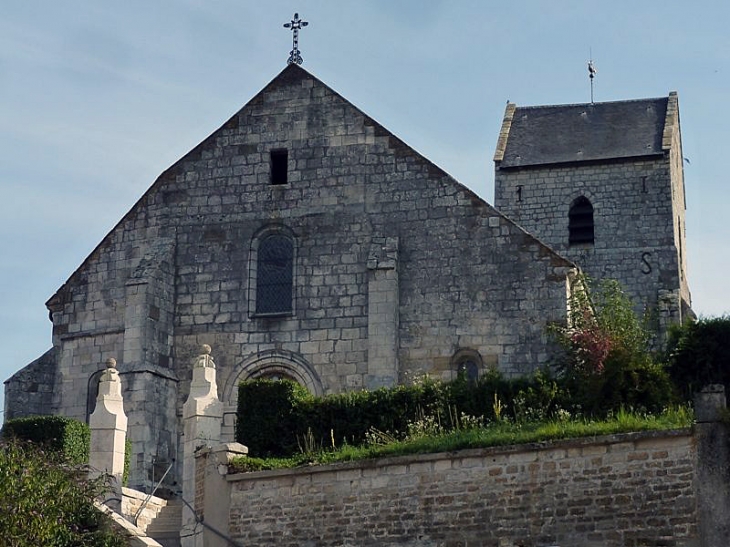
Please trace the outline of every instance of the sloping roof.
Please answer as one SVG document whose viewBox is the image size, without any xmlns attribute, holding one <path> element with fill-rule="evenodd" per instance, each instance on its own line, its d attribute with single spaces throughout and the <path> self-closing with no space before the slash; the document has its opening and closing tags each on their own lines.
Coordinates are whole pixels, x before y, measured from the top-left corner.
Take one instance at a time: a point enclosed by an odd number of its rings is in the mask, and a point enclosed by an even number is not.
<svg viewBox="0 0 730 547">
<path fill-rule="evenodd" d="M 500 168 L 504 168 L 658 155 L 663 153 L 663 139 L 669 99 L 666 97 L 613 102 L 547 106 L 518 107 L 509 103 L 506 112 L 495 158 Z"/>
</svg>

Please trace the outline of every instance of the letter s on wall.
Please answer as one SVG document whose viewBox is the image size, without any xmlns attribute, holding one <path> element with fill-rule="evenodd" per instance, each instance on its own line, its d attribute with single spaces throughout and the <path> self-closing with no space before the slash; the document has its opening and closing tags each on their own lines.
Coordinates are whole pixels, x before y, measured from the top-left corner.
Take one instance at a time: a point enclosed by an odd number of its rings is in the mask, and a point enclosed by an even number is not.
<svg viewBox="0 0 730 547">
<path fill-rule="evenodd" d="M 651 265 L 648 260 L 652 257 L 650 252 L 643 252 L 641 256 L 641 260 L 642 264 L 641 268 L 641 272 L 646 275 L 650 274 L 653 270 Z"/>
</svg>

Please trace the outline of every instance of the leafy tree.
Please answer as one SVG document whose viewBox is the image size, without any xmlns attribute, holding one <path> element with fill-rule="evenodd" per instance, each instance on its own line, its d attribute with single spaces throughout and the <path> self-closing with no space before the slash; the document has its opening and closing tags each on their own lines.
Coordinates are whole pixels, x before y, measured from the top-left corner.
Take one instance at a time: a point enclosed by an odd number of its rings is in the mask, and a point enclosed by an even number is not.
<svg viewBox="0 0 730 547">
<path fill-rule="evenodd" d="M 123 538 L 111 530 L 108 518 L 93 507 L 93 498 L 105 490 L 104 477 L 94 480 L 86 479 L 86 468 L 68 464 L 57 452 L 46 452 L 37 445 L 8 440 L 0 442 L 0 536 L 3 544 L 18 547 L 50 546 L 55 547 L 121 547 L 125 544 Z"/>
</svg>

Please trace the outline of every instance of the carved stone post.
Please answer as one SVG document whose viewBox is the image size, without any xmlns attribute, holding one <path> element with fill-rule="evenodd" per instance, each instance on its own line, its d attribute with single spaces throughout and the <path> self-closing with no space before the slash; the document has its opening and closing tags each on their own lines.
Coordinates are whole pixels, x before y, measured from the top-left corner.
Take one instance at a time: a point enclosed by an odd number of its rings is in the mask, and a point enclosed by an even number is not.
<svg viewBox="0 0 730 547">
<path fill-rule="evenodd" d="M 192 377 L 189 396 L 183 407 L 184 431 L 183 460 L 183 499 L 198 511 L 203 509 L 195 506 L 196 465 L 195 460 L 195 453 L 200 447 L 216 445 L 220 443 L 223 406 L 218 397 L 215 365 L 211 354 L 211 348 L 207 344 L 202 346 L 202 353 L 194 360 Z M 183 506 L 183 528 L 181 532 L 181 543 L 183 547 L 197 547 L 203 545 L 202 526 L 196 526 L 196 516 L 188 505 Z"/>
<path fill-rule="evenodd" d="M 124 412 L 120 378 L 116 368 L 116 360 L 110 357 L 106 362 L 106 369 L 101 376 L 95 409 L 89 419 L 91 433 L 89 463 L 93 473 L 108 473 L 116 479 L 117 485 L 121 486 L 124 469 L 125 447 L 127 424 L 127 417 Z"/>
<path fill-rule="evenodd" d="M 201 450 L 196 453 L 198 474 L 197 478 L 197 489 L 196 510 L 202 509 L 204 520 L 207 525 L 203 534 L 205 547 L 229 547 L 230 543 L 225 538 L 230 534 L 229 517 L 231 494 L 231 485 L 226 479 L 228 472 L 228 466 L 235 457 L 248 454 L 248 448 L 240 443 L 234 442 L 218 445 Z"/>
</svg>

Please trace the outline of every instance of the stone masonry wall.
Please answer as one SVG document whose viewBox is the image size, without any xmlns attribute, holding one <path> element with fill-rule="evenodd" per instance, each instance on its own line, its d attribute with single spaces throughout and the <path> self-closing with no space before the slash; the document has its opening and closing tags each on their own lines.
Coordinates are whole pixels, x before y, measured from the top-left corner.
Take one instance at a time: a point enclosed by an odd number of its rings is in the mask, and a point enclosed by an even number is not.
<svg viewBox="0 0 730 547">
<path fill-rule="evenodd" d="M 619 280 L 640 309 L 647 307 L 656 308 L 660 290 L 672 293 L 675 300 L 673 313 L 677 313 L 679 296 L 689 299 L 686 280 L 680 280 L 679 251 L 675 241 L 677 226 L 677 177 L 673 177 L 669 158 L 659 157 L 598 163 L 558 165 L 518 169 L 497 169 L 495 176 L 495 206 L 564 256 L 574 261 L 592 278 L 610 278 Z M 594 207 L 594 244 L 568 245 L 568 213 L 571 203 L 580 195 L 587 197 Z M 684 218 L 683 195 L 681 201 L 681 223 Z"/>
<path fill-rule="evenodd" d="M 688 430 L 669 432 L 637 433 L 525 446 L 462 451 L 457 453 L 393 458 L 314 468 L 232 475 L 227 478 L 231 486 L 230 535 L 242 544 L 253 546 L 309 546 L 374 545 L 521 547 L 557 546 L 564 547 L 635 547 L 649 545 L 677 546 L 698 545 L 698 504 L 695 492 L 697 454 L 693 437 Z"/>
<path fill-rule="evenodd" d="M 685 159 L 683 155 L 679 120 L 679 113 L 678 98 L 676 93 L 670 93 L 667 114 L 668 121 L 663 138 L 663 146 L 671 151 L 669 155 L 673 212 L 674 239 L 676 243 L 680 276 L 680 296 L 687 305 L 691 304 L 691 297 L 688 280 L 686 237 L 686 222 L 685 217 L 686 205 L 686 198 L 684 174 L 684 163 Z"/>
<path fill-rule="evenodd" d="M 5 382 L 7 386 L 5 393 L 4 414 L 5 421 L 24 416 L 48 414 L 52 409 L 53 395 L 55 382 L 57 356 L 55 349 L 50 349 L 40 357 L 18 372 Z"/>
<path fill-rule="evenodd" d="M 464 348 L 480 354 L 482 372 L 493 365 L 510 376 L 530 372 L 547 361 L 546 324 L 566 319 L 567 276 L 574 267 L 305 71 L 292 64 L 219 129 L 159 177 L 154 184 L 47 303 L 53 318 L 53 343 L 58 355 L 53 411 L 84 420 L 91 376 L 112 356 L 124 381 L 125 405 L 133 448 L 131 477 L 140 488 L 153 474 L 152 461 L 171 457 L 180 431 L 179 419 L 191 377 L 190 359 L 204 342 L 213 348 L 223 404 L 234 403 L 237 382 L 268 372 L 295 378 L 314 393 L 333 393 L 396 383 L 426 373 L 449 380 L 456 372 L 453 356 Z M 256 248 L 262 233 L 285 233 L 294 241 L 293 313 L 274 317 L 255 315 Z M 287 184 L 271 184 L 272 151 L 288 151 Z M 369 267 L 382 247 L 394 265 Z"/>
</svg>

